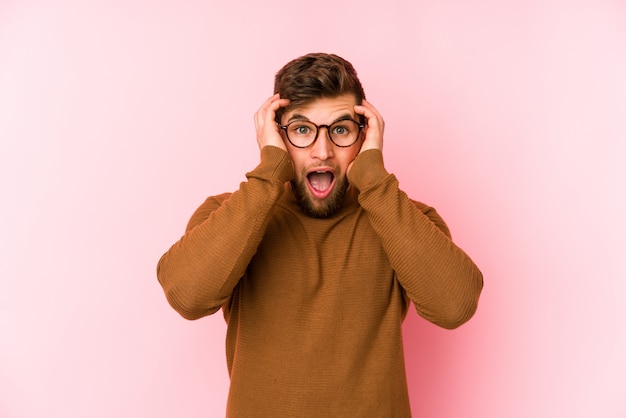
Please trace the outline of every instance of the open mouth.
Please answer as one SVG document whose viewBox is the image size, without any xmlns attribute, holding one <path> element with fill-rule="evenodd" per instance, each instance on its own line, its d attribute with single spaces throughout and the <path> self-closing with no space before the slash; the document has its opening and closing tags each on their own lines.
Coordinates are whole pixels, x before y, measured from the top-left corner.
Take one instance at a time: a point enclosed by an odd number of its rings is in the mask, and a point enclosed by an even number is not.
<svg viewBox="0 0 626 418">
<path fill-rule="evenodd" d="M 318 198 L 325 198 L 331 192 L 334 185 L 335 176 L 333 172 L 329 170 L 317 170 L 309 173 L 307 176 L 309 187 L 313 195 Z"/>
</svg>

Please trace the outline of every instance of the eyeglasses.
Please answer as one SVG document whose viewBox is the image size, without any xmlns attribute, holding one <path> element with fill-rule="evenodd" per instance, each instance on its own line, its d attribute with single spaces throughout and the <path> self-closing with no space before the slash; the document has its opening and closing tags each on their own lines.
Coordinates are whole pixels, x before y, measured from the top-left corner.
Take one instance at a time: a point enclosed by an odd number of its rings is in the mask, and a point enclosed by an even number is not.
<svg viewBox="0 0 626 418">
<path fill-rule="evenodd" d="M 311 146 L 317 139 L 321 128 L 326 128 L 330 139 L 335 146 L 340 147 L 349 147 L 357 141 L 361 130 L 365 125 L 351 119 L 347 118 L 338 120 L 329 125 L 317 125 L 309 121 L 303 120 L 295 120 L 286 125 L 278 125 L 278 127 L 284 130 L 289 141 L 292 145 L 298 148 L 306 148 Z"/>
</svg>

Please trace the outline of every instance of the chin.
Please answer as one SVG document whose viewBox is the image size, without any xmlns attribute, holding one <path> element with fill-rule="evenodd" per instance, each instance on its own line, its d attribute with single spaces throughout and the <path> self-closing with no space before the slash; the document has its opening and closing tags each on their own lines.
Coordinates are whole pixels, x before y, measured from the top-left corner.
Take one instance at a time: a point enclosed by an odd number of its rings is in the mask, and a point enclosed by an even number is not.
<svg viewBox="0 0 626 418">
<path fill-rule="evenodd" d="M 345 180 L 336 183 L 332 192 L 329 196 L 322 201 L 316 201 L 310 196 L 307 185 L 303 182 L 297 182 L 293 181 L 290 183 L 300 209 L 308 216 L 316 218 L 326 218 L 331 216 L 338 212 L 343 206 L 344 199 L 348 184 Z"/>
</svg>

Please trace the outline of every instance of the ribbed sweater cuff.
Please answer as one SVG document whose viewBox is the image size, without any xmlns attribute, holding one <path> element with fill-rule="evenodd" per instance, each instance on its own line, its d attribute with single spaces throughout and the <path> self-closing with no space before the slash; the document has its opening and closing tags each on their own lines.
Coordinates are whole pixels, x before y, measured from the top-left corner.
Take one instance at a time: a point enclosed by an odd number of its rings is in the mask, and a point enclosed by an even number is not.
<svg viewBox="0 0 626 418">
<path fill-rule="evenodd" d="M 370 149 L 359 154 L 356 158 L 348 176 L 349 182 L 359 190 L 364 191 L 374 187 L 384 181 L 389 175 L 384 166 L 382 151 L 377 149 Z"/>
<path fill-rule="evenodd" d="M 252 171 L 246 174 L 246 177 L 251 178 L 255 178 L 268 181 L 279 181 L 281 184 L 292 179 L 293 177 L 293 166 L 288 153 L 280 148 L 273 146 L 266 146 L 261 149 L 261 160 L 258 166 Z"/>
</svg>

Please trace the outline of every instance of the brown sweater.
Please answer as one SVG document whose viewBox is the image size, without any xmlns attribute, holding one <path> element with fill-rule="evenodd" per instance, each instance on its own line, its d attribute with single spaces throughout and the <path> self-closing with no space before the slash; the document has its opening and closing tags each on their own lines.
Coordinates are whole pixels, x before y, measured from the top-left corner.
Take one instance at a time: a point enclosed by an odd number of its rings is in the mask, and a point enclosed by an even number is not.
<svg viewBox="0 0 626 418">
<path fill-rule="evenodd" d="M 157 275 L 171 306 L 185 318 L 194 319 L 214 313 L 222 308 L 227 323 L 226 354 L 231 383 L 227 408 L 228 417 L 410 417 L 410 410 L 404 363 L 401 327 L 411 299 L 421 316 L 445 328 L 455 328 L 468 320 L 475 311 L 482 286 L 482 275 L 470 258 L 452 242 L 446 225 L 433 209 L 410 199 L 399 189 L 397 179 L 385 170 L 381 151 L 369 150 L 357 156 L 349 176 L 350 185 L 345 206 L 329 219 L 313 219 L 300 212 L 288 183 L 293 174 L 288 154 L 277 147 L 264 147 L 261 153 L 261 162 L 236 192 L 208 198 L 192 217 L 185 234 L 159 261 Z"/>
</svg>

